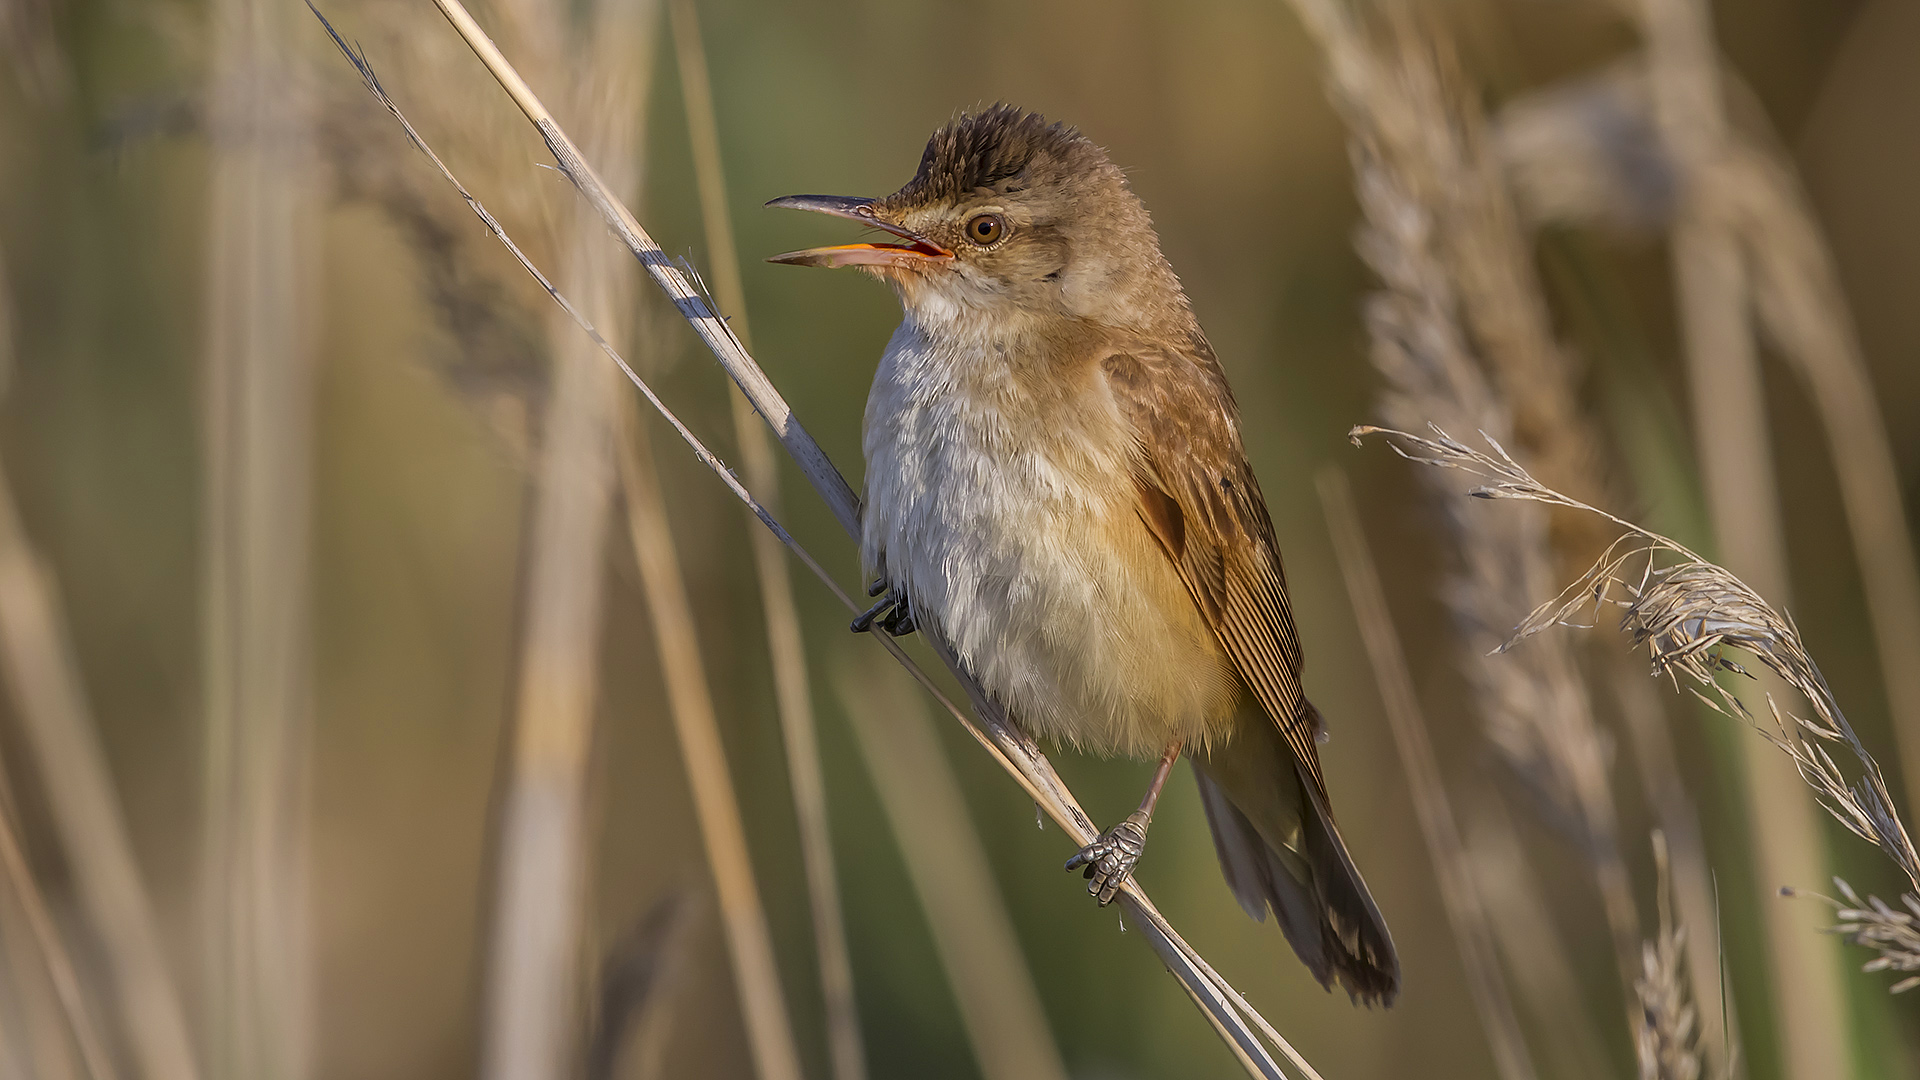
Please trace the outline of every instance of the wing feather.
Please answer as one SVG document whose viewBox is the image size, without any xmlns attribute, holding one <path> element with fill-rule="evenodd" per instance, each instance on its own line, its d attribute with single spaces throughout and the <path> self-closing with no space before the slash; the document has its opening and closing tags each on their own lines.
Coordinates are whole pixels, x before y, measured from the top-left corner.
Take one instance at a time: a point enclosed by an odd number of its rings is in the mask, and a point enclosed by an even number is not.
<svg viewBox="0 0 1920 1080">
<path fill-rule="evenodd" d="M 1283 566 L 1265 500 L 1244 454 L 1233 397 L 1211 348 L 1197 335 L 1180 345 L 1118 349 L 1101 362 L 1121 415 L 1133 426 L 1138 448 L 1136 472 L 1141 518 L 1157 538 L 1248 689 L 1278 728 L 1326 806 L 1326 793 L 1315 739 L 1317 722 L 1301 686 L 1302 655 L 1286 589 Z"/>
</svg>

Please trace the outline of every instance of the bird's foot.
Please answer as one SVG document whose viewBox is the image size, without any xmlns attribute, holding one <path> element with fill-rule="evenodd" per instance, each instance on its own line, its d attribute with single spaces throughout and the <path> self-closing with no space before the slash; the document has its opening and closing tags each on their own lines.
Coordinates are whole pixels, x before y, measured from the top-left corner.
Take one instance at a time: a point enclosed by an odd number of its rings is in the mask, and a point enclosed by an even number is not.
<svg viewBox="0 0 1920 1080">
<path fill-rule="evenodd" d="M 885 588 L 885 594 L 875 605 L 851 621 L 850 628 L 854 633 L 868 633 L 876 627 L 894 637 L 910 635 L 917 630 L 906 594 L 902 588 L 896 586 L 888 589 L 883 579 L 869 587 L 869 595 L 877 595 Z"/>
<path fill-rule="evenodd" d="M 1084 867 L 1083 875 L 1088 881 L 1088 893 L 1096 897 L 1100 905 L 1105 906 L 1111 902 L 1141 857 L 1146 839 L 1149 818 L 1147 812 L 1137 811 L 1104 832 L 1097 840 L 1083 848 L 1067 861 L 1064 869 L 1071 871 Z"/>
</svg>

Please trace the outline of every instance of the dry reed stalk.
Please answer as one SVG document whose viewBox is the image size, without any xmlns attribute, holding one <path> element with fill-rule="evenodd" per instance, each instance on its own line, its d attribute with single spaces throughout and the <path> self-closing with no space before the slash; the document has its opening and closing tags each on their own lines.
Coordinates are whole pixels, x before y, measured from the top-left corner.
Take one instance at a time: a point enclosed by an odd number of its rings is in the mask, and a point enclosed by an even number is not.
<svg viewBox="0 0 1920 1080">
<path fill-rule="evenodd" d="M 1753 309 L 1761 325 L 1809 388 L 1827 437 L 1875 640 L 1902 772 L 1911 788 L 1920 786 L 1920 666 L 1911 661 L 1920 654 L 1920 567 L 1905 514 L 1900 480 L 1888 432 L 1831 255 L 1787 159 L 1756 138 L 1742 141 L 1735 166 L 1724 170 L 1714 185 L 1716 204 L 1734 218 L 1749 262 Z"/>
<path fill-rule="evenodd" d="M 213 65 L 208 105 L 212 163 L 205 365 L 203 555 L 204 787 L 200 941 L 209 1075 L 234 1080 L 299 1080 L 311 1070 L 312 970 L 307 878 L 311 701 L 307 582 L 310 503 L 313 345 L 306 302 L 314 277 L 313 195 L 304 180 L 310 120 L 299 78 L 291 78 L 293 13 L 274 0 L 221 0 L 213 6 Z"/>
<path fill-rule="evenodd" d="M 1742 580 L 1669 538 L 1564 495 L 1535 479 L 1490 438 L 1491 453 L 1477 451 L 1435 429 L 1435 438 L 1364 426 L 1353 431 L 1356 441 L 1369 434 L 1382 434 L 1397 453 L 1414 461 L 1488 480 L 1466 492 L 1484 499 L 1529 501 L 1593 514 L 1625 531 L 1583 575 L 1527 615 L 1500 648 L 1503 652 L 1555 625 L 1593 625 L 1578 620 L 1611 605 L 1623 609 L 1621 628 L 1648 651 L 1656 674 L 1687 681 L 1694 696 L 1719 712 L 1744 720 L 1784 755 L 1830 816 L 1856 835 L 1876 845 L 1905 874 L 1910 890 L 1903 902 L 1920 903 L 1920 853 L 1894 807 L 1880 766 L 1853 730 L 1792 623 Z M 1736 663 L 1728 650 L 1738 650 L 1809 702 L 1811 718 L 1785 712 L 1769 692 L 1764 701 L 1773 726 L 1761 725 L 1738 694 L 1715 680 L 1721 670 L 1757 679 L 1759 674 Z M 1875 948 L 1905 936 L 1892 930 L 1899 913 L 1879 903 L 1843 913 L 1843 922 L 1869 925 L 1834 928 L 1844 937 Z M 1825 747 L 1844 745 L 1858 764 L 1851 779 Z M 1876 960 L 1869 971 L 1894 966 Z"/>
<path fill-rule="evenodd" d="M 1768 595 L 1788 604 L 1790 579 L 1767 425 L 1765 399 L 1749 315 L 1753 295 L 1736 233 L 1716 209 L 1712 171 L 1730 150 L 1710 14 L 1701 0 L 1641 0 L 1639 11 L 1647 49 L 1653 117 L 1677 167 L 1678 197 L 1670 241 L 1692 401 L 1694 436 L 1714 535 L 1727 564 Z M 1851 1046 L 1846 1031 L 1844 996 L 1835 947 L 1811 932 L 1810 912 L 1786 904 L 1761 905 L 1768 936 L 1773 1014 L 1789 1076 L 1844 1075 L 1851 1071 Z M 1776 884 L 1818 880 L 1825 860 L 1812 804 L 1795 794 L 1783 762 L 1752 740 L 1743 740 L 1748 813 L 1764 843 L 1750 845 L 1762 880 Z"/>
<path fill-rule="evenodd" d="M 1592 416 L 1580 403 L 1580 367 L 1571 351 L 1556 338 L 1528 232 L 1507 178 L 1510 155 L 1467 94 L 1453 108 L 1461 118 L 1461 137 L 1449 140 L 1430 129 L 1403 128 L 1390 137 L 1421 140 L 1425 168 L 1407 172 L 1438 223 L 1439 245 L 1450 269 L 1467 333 L 1511 411 L 1514 443 L 1552 483 L 1592 501 L 1609 491 L 1602 437 Z M 1708 931 L 1689 936 L 1696 1000 L 1721 1005 L 1717 971 L 1718 943 L 1708 862 L 1695 811 L 1688 799 L 1657 700 L 1653 712 L 1628 725 L 1637 751 L 1634 761 L 1671 842 L 1682 904 L 1691 925 Z M 1584 566 L 1607 540 L 1594 518 L 1561 512 L 1553 517 L 1550 532 L 1561 568 Z M 1630 677 L 1615 664 L 1585 674 L 1589 700 L 1596 680 L 1616 684 Z M 1721 1008 L 1708 1008 L 1705 1020 L 1707 1044 L 1724 1046 Z M 1609 901 L 1611 911 L 1621 912 L 1632 900 L 1620 894 L 1623 866 L 1603 871 L 1615 893 Z M 1586 162 L 1561 164 L 1555 175 L 1562 178 Z M 1623 946 L 1623 925 L 1616 925 L 1616 946 Z"/>
<path fill-rule="evenodd" d="M 457 0 L 434 0 L 443 14 L 546 140 L 556 162 L 668 296 L 776 434 L 806 478 L 851 537 L 859 534 L 859 500 L 719 315 L 609 191 L 538 98 Z M 1285 1080 L 1266 1047 L 1276 1048 L 1302 1077 L 1319 1080 L 1319 1075 L 1273 1027 L 1175 931 L 1135 881 L 1129 880 L 1119 896 L 1123 911 L 1251 1076 Z M 361 75 L 364 83 L 492 234 L 675 430 L 704 466 L 806 565 L 851 613 L 861 608 L 667 406 L 585 317 L 557 290 L 520 247 L 432 151 L 386 93 L 364 60 L 326 23 L 327 32 Z M 1077 845 L 1089 844 L 1099 831 L 1038 748 L 977 685 L 939 639 L 927 642 L 967 691 L 979 719 L 960 709 L 888 636 L 879 635 L 880 643 L 968 732 Z"/>
<path fill-rule="evenodd" d="M 522 605 L 525 617 L 508 774 L 499 822 L 496 897 L 490 926 L 482 1075 L 495 1080 L 567 1076 L 576 1029 L 579 937 L 584 899 L 585 789 L 595 698 L 605 537 L 611 481 L 612 385 L 603 366 L 569 348 L 555 356 L 555 385 L 545 416 Z M 569 268 L 568 278 L 582 286 L 587 304 L 614 295 L 588 274 L 592 260 L 581 244 Z"/>
<path fill-rule="evenodd" d="M 1594 1010 L 1583 995 L 1582 980 L 1567 949 L 1512 818 L 1499 800 L 1480 800 L 1464 831 L 1465 856 L 1481 893 L 1493 935 L 1519 1001 L 1536 1032 L 1547 1034 L 1539 1041 L 1549 1075 L 1598 1080 L 1608 1074 L 1609 1056 L 1593 1020 Z"/>
<path fill-rule="evenodd" d="M 71 1000 L 84 1007 L 84 1000 L 64 990 L 55 972 L 64 968 L 64 979 L 73 979 L 64 941 L 41 932 L 48 923 L 44 903 L 17 835 L 18 807 L 4 763 L 0 761 L 0 825 L 10 856 L 5 862 L 0 889 L 0 1027 L 0 1076 L 72 1080 L 80 1075 L 80 1063 L 75 1060 L 80 1025 L 93 1026 L 89 1015 L 76 1022 L 67 1020 Z M 11 380 L 14 361 L 11 292 L 4 259 L 0 259 L 0 389 Z M 29 955 L 41 957 L 39 965 L 29 961 Z M 1 25 L 10 17 L 0 12 Z M 9 31 L 0 25 L 0 37 Z M 9 495 L 0 487 L 0 499 Z"/>
<path fill-rule="evenodd" d="M 825 1007 L 830 1061 L 835 1080 L 865 1080 L 867 1071 L 836 871 L 803 638 L 785 555 L 778 540 L 750 521 L 749 530 L 759 582 L 787 766 L 808 889 L 819 974 Z M 715 112 L 703 41 L 693 0 L 668 0 L 668 10 L 687 121 L 715 297 L 744 346 L 751 348 L 745 296 L 731 222 Z M 729 392 L 735 438 L 747 486 L 774 515 L 781 510 L 778 464 L 763 427 L 738 387 Z"/>
<path fill-rule="evenodd" d="M 645 591 L 674 725 L 719 903 L 721 918 L 757 1075 L 763 1080 L 800 1080 L 802 1073 L 773 948 L 699 647 L 692 603 L 686 591 L 651 450 L 627 395 L 620 395 L 622 425 L 618 451 L 619 474 L 626 501 L 628 530 Z"/>
<path fill-rule="evenodd" d="M 1483 370 L 1480 353 L 1505 355 L 1504 369 L 1550 416 L 1572 407 L 1549 363 L 1512 359 L 1528 349 L 1553 348 L 1530 268 L 1525 262 L 1478 104 L 1467 94 L 1440 28 L 1403 7 L 1390 7 L 1377 31 L 1333 0 L 1293 0 L 1294 7 L 1326 53 L 1328 95 L 1348 126 L 1364 223 L 1356 246 L 1385 286 L 1366 307 L 1372 359 L 1387 381 L 1378 406 L 1387 418 L 1412 424 L 1428 416 L 1510 437 L 1516 427 L 1511 404 Z M 1640 946 L 1639 918 L 1620 844 L 1606 752 L 1574 654 L 1566 646 L 1530 657 L 1521 666 L 1491 661 L 1487 654 L 1504 638 L 1504 629 L 1555 574 L 1545 512 L 1492 516 L 1463 514 L 1449 498 L 1444 503 L 1460 561 L 1449 577 L 1444 596 L 1461 636 L 1463 671 L 1472 687 L 1487 734 L 1588 861 L 1603 903 L 1629 1017 Z M 1557 462 L 1566 472 L 1586 476 L 1579 439 L 1551 440 L 1569 460 Z M 1452 494 L 1447 478 L 1435 475 L 1430 483 L 1441 496 Z"/>
<path fill-rule="evenodd" d="M 93 932 L 97 933 L 139 1075 L 159 1080 L 196 1076 L 182 1009 L 169 976 L 105 762 L 92 728 L 51 582 L 28 543 L 4 479 L 0 477 L 0 665 L 43 779 L 55 823 Z M 96 1033 L 89 1036 L 73 1010 L 84 1007 L 71 983 L 71 963 L 64 974 L 53 971 L 56 932 L 23 890 L 20 901 L 35 929 L 89 1071 L 98 1079 L 116 1075 Z M 31 888 L 24 860 L 5 853 L 9 873 L 20 890 Z M 18 849 L 10 828 L 2 846 Z"/>
<path fill-rule="evenodd" d="M 1294 0 L 1294 6 L 1329 57 L 1329 91 L 1348 125 L 1366 132 L 1383 159 L 1398 166 L 1397 178 L 1431 218 L 1434 250 L 1449 268 L 1463 330 L 1511 411 L 1515 445 L 1540 462 L 1540 471 L 1576 492 L 1598 497 L 1604 489 L 1602 439 L 1594 421 L 1579 401 L 1579 364 L 1555 336 L 1527 234 L 1505 178 L 1505 168 L 1479 108 L 1452 65 L 1451 48 L 1436 20 L 1408 17 L 1412 9 L 1381 3 L 1386 32 L 1369 34 L 1361 18 L 1347 14 L 1329 0 Z M 1557 538 L 1582 565 L 1603 539 L 1576 535 Z M 1431 51 L 1408 47 L 1423 35 L 1435 42 Z M 1586 520 L 1571 515 L 1569 528 L 1588 529 Z M 1420 90 L 1442 95 L 1422 101 Z"/>
<path fill-rule="evenodd" d="M 1676 182 L 1673 164 L 1654 127 L 1644 60 L 1615 64 L 1598 75 L 1534 92 L 1502 108 L 1496 139 L 1508 174 L 1533 223 L 1564 222 L 1636 231 L 1665 227 L 1673 217 Z M 1667 716 L 1652 688 L 1615 652 L 1602 664 L 1631 743 L 1644 790 L 1660 821 L 1671 855 L 1675 901 L 1690 932 L 1684 936 L 1694 1000 L 1701 1002 L 1701 1043 L 1713 1073 L 1725 1072 L 1711 1060 L 1738 1040 L 1722 1030 L 1736 1019 L 1717 978 L 1721 954 L 1714 892 L 1696 813 L 1679 775 Z"/>
<path fill-rule="evenodd" d="M 53 985 L 46 965 L 35 961 L 42 953 L 26 913 L 12 888 L 0 885 L 0 1076 L 10 1080 L 80 1080 L 85 1074 L 57 990 Z M 19 819 L 8 811 L 10 819 Z"/>
<path fill-rule="evenodd" d="M 1486 906 L 1462 841 L 1407 665 L 1344 472 L 1327 467 L 1316 478 L 1321 503 L 1348 592 L 1381 696 L 1466 975 L 1469 989 L 1500 1075 L 1511 1080 L 1537 1075 L 1500 964 Z"/>
<path fill-rule="evenodd" d="M 43 783 L 52 820 L 115 999 L 126 1046 L 139 1075 L 150 1080 L 193 1080 L 197 1073 L 182 1006 L 164 959 L 148 898 L 94 726 L 53 579 L 27 537 L 4 474 L 0 472 L 0 671 Z M 0 263 L 0 374 L 12 370 L 11 291 Z"/>
<path fill-rule="evenodd" d="M 363 88 L 345 80 L 321 80 L 320 137 L 332 190 L 340 200 L 365 202 L 379 209 L 402 237 L 416 265 L 419 291 L 445 332 L 445 344 L 417 350 L 412 359 L 433 372 L 483 421 L 516 466 L 533 473 L 539 440 L 538 424 L 551 391 L 553 369 L 547 347 L 550 302 L 516 266 L 491 256 L 492 237 L 471 228 L 471 217 L 459 201 L 448 199 L 441 178 L 415 166 Z M 489 205 L 510 232 L 525 239 L 535 261 L 556 267 L 569 219 L 562 216 L 571 195 L 542 170 L 531 174 L 549 181 L 529 184 L 530 164 L 513 148 L 525 137 L 518 112 L 489 92 L 492 82 L 473 70 L 471 52 L 448 34 L 433 7 L 371 0 L 345 0 L 364 48 L 391 57 L 394 93 L 419 99 L 412 112 L 454 159 L 471 161 L 469 179 L 492 193 Z M 553 81 L 571 91 L 571 69 Z M 630 60 L 635 66 L 651 59 L 643 54 Z"/>
<path fill-rule="evenodd" d="M 879 795 L 959 1009 L 977 1065 L 984 1080 L 1066 1080 L 1068 1073 L 1046 1021 L 1046 1014 L 961 788 L 931 721 L 901 674 L 887 670 L 876 658 L 862 665 L 844 664 L 835 683 L 869 774 Z"/>
<path fill-rule="evenodd" d="M 63 1010 L 67 1027 L 92 1080 L 114 1080 L 118 1074 L 81 986 L 71 958 L 34 878 L 10 813 L 0 812 L 0 875 L 27 923 L 48 979 Z"/>
<path fill-rule="evenodd" d="M 482 1073 L 493 1080 L 556 1080 L 573 1072 L 580 1017 L 578 987 L 586 897 L 587 778 L 597 691 L 606 541 L 615 473 L 617 374 L 606 367 L 564 319 L 556 317 L 546 327 L 554 383 L 542 419 L 522 608 L 525 618 L 511 756 L 500 823 L 497 898 L 492 919 Z M 550 75 L 569 72 L 567 87 L 593 121 L 587 136 L 629 198 L 636 189 L 648 82 L 632 60 L 649 56 L 655 11 L 651 5 L 602 0 L 589 8 L 580 39 L 590 43 L 569 69 L 566 50 L 575 22 L 559 4 L 545 12 L 511 4 Z M 618 336 L 635 282 L 625 261 L 609 255 L 593 215 L 578 211 L 559 239 L 569 289 Z"/>
<path fill-rule="evenodd" d="M 1862 580 L 1904 775 L 1920 777 L 1920 669 L 1907 660 L 1920 652 L 1920 572 L 1891 444 L 1833 259 L 1789 157 L 1777 147 L 1755 107 L 1741 114 L 1748 130 L 1725 130 L 1725 153 L 1694 180 L 1709 190 L 1701 200 L 1738 239 L 1752 296 L 1752 315 L 1809 390 L 1826 436 Z M 1584 224 L 1597 221 L 1638 231 L 1666 226 L 1673 220 L 1675 175 L 1681 164 L 1655 126 L 1647 62 L 1639 57 L 1596 77 L 1549 90 L 1503 111 L 1502 151 L 1537 220 Z M 1729 73 L 1721 82 L 1728 92 L 1741 89 Z"/>
</svg>

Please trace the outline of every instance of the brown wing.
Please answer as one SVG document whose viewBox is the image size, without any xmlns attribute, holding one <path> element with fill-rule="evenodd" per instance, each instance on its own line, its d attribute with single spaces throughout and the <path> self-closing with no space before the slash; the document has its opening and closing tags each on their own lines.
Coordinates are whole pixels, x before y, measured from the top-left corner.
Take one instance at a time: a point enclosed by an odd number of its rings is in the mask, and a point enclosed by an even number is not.
<svg viewBox="0 0 1920 1080">
<path fill-rule="evenodd" d="M 1233 397 L 1211 348 L 1197 335 L 1180 347 L 1135 348 L 1108 356 L 1101 363 L 1120 411 L 1133 426 L 1140 448 L 1136 466 L 1141 516 L 1159 540 L 1245 683 L 1277 726 L 1327 806 L 1315 739 L 1317 722 L 1301 688 L 1302 655 L 1286 589 L 1282 563 L 1264 498 L 1244 454 Z"/>
</svg>

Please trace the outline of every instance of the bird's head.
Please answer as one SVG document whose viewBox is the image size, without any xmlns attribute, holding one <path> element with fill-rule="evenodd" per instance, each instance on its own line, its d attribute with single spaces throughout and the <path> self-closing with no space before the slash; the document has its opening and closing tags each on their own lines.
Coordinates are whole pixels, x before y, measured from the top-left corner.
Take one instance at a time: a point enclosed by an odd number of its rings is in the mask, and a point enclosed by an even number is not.
<svg viewBox="0 0 1920 1080">
<path fill-rule="evenodd" d="M 1186 300 L 1162 255 L 1148 214 L 1103 150 L 1075 130 L 1005 104 L 958 118 L 932 134 L 913 180 L 885 199 L 797 194 L 770 201 L 769 206 L 808 210 L 849 218 L 892 235 L 892 241 L 816 248 L 775 256 L 769 261 L 799 265 L 861 268 L 893 283 L 909 311 L 924 320 L 941 316 L 987 320 L 1068 318 L 1139 330 L 1186 315 Z"/>
</svg>

